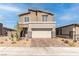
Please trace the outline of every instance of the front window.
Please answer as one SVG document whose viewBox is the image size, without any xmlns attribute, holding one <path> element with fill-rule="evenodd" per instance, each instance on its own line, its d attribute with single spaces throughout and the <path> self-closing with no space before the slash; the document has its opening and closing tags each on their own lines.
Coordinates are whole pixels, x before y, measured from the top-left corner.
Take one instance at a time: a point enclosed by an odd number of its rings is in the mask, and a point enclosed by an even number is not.
<svg viewBox="0 0 79 59">
<path fill-rule="evenodd" d="M 25 17 L 25 22 L 29 22 L 29 17 Z"/>
<path fill-rule="evenodd" d="M 48 19 L 48 15 L 43 15 L 42 18 L 43 21 L 47 21 Z"/>
</svg>

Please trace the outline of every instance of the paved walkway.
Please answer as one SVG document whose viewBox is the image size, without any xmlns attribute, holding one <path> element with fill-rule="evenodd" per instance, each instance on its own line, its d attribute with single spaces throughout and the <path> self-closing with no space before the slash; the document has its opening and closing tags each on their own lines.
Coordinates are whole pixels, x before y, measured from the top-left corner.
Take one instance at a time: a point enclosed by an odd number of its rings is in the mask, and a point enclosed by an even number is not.
<svg viewBox="0 0 79 59">
<path fill-rule="evenodd" d="M 13 55 L 18 56 L 29 56 L 27 55 L 31 56 L 32 54 L 32 56 L 37 55 L 35 56 L 41 55 L 45 55 L 43 56 L 49 55 L 53 55 L 51 56 L 58 55 L 79 55 L 79 48 L 75 48 L 63 47 L 44 47 L 46 48 L 42 47 L 41 48 L 37 47 L 31 47 L 33 48 L 27 47 L 0 47 L 0 55 L 3 56 L 15 56 Z"/>
<path fill-rule="evenodd" d="M 31 39 L 31 47 L 68 47 L 68 45 L 63 42 L 62 42 L 60 38 L 56 39 Z"/>
</svg>

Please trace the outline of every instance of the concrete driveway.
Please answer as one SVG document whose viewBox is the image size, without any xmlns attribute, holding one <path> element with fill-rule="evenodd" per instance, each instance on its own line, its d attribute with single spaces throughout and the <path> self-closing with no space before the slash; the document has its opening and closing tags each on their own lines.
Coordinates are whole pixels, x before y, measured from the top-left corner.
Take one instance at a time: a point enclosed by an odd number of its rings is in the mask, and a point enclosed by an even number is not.
<svg viewBox="0 0 79 59">
<path fill-rule="evenodd" d="M 57 38 L 53 39 L 42 39 L 38 38 L 40 39 L 31 39 L 31 47 L 69 47 L 69 45 L 64 43 L 63 40 L 62 42 L 60 38 L 56 39 Z"/>
<path fill-rule="evenodd" d="M 45 56 L 48 55 L 52 56 L 51 55 L 53 56 L 60 55 L 79 55 L 79 48 L 75 48 L 63 47 L 0 47 L 0 56 L 32 56 L 30 55 L 34 56 L 35 55 L 36 56 L 41 55 Z"/>
</svg>

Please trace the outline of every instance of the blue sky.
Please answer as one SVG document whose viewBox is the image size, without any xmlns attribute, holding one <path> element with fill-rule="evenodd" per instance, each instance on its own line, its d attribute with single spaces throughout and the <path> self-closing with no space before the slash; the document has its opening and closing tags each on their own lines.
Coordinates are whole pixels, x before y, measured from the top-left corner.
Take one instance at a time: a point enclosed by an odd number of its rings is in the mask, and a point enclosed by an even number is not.
<svg viewBox="0 0 79 59">
<path fill-rule="evenodd" d="M 15 28 L 16 25 L 19 19 L 18 16 L 18 14 L 22 13 L 27 12 L 28 7 L 32 7 L 42 9 L 47 10 L 55 14 L 54 17 L 55 15 L 54 19 L 56 20 L 57 27 L 69 24 L 75 23 L 79 23 L 79 4 L 75 3 L 76 4 L 71 3 L 73 4 L 69 3 L 71 4 L 65 3 L 66 4 L 62 3 L 35 3 L 37 4 L 31 3 L 1 3 L 0 6 L 0 23 L 3 23 L 5 27 L 14 28 Z"/>
</svg>

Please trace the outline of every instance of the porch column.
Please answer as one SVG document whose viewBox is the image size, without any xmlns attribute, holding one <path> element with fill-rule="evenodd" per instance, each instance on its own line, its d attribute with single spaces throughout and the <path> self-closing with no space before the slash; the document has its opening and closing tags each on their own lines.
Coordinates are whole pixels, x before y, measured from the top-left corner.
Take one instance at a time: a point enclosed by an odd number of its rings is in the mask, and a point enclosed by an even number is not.
<svg viewBox="0 0 79 59">
<path fill-rule="evenodd" d="M 56 32 L 55 28 L 53 28 L 51 34 L 52 34 L 52 38 L 55 38 L 56 36 Z"/>
<path fill-rule="evenodd" d="M 32 32 L 31 28 L 28 28 L 28 38 L 32 38 Z"/>
<path fill-rule="evenodd" d="M 74 27 L 73 30 L 73 40 L 77 40 L 76 31 L 76 27 Z"/>
</svg>

